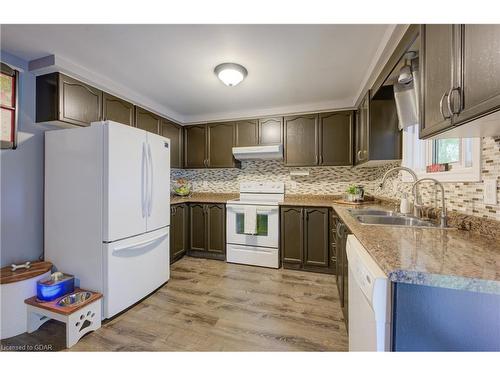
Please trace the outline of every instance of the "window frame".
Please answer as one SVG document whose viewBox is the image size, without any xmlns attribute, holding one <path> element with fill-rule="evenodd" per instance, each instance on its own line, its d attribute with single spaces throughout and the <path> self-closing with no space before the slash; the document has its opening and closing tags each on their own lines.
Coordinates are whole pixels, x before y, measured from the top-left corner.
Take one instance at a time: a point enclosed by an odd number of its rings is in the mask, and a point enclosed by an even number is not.
<svg viewBox="0 0 500 375">
<path fill-rule="evenodd" d="M 460 149 L 460 158 L 459 162 L 451 163 L 452 167 L 451 171 L 430 173 L 426 172 L 426 166 L 433 163 L 433 151 L 435 143 L 434 140 L 422 140 L 418 138 L 418 125 L 403 130 L 403 156 L 402 165 L 409 168 L 413 169 L 419 179 L 431 177 L 441 182 L 481 182 L 481 138 L 460 138 L 461 142 Z M 467 158 L 466 153 L 469 148 L 471 153 L 471 164 L 469 167 L 465 166 Z M 402 174 L 403 181 L 408 182 L 412 181 L 411 177 L 406 174 Z"/>
<path fill-rule="evenodd" d="M 17 149 L 17 133 L 18 125 L 19 103 L 19 71 L 11 67 L 7 64 L 3 62 L 0 62 L 0 73 L 13 77 L 13 102 L 13 106 L 4 105 L 0 103 L 0 107 L 5 110 L 12 111 L 14 115 L 12 119 L 11 129 L 12 135 L 10 141 L 0 141 L 0 149 Z"/>
</svg>

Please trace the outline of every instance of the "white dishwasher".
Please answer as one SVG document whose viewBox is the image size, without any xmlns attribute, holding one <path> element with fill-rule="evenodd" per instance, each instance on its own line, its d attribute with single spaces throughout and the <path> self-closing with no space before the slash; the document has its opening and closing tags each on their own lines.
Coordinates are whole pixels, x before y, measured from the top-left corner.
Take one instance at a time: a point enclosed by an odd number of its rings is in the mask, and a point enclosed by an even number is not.
<svg viewBox="0 0 500 375">
<path fill-rule="evenodd" d="M 390 282 L 385 274 L 354 235 L 348 235 L 347 239 L 346 248 L 348 263 L 348 299 L 349 351 L 391 351 L 391 311 Z"/>
</svg>

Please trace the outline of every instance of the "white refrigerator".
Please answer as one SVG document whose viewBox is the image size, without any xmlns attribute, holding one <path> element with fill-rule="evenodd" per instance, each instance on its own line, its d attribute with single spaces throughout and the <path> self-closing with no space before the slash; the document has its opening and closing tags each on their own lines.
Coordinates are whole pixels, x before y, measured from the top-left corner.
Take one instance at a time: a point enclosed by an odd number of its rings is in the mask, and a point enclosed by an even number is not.
<svg viewBox="0 0 500 375">
<path fill-rule="evenodd" d="M 93 123 L 89 127 L 65 129 L 45 132 L 45 206 L 44 237 L 45 259 L 52 262 L 58 270 L 74 275 L 81 288 L 103 292 L 103 318 L 110 318 L 154 291 L 169 279 L 170 169 L 170 140 L 143 130 L 114 122 L 106 121 Z"/>
</svg>

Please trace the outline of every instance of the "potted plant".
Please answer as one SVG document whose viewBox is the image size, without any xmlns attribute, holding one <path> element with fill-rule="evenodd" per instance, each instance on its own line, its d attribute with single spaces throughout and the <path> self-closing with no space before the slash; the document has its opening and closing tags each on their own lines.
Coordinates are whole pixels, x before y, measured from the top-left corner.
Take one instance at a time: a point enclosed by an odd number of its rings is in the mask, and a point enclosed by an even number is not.
<svg viewBox="0 0 500 375">
<path fill-rule="evenodd" d="M 350 202 L 354 202 L 361 201 L 363 200 L 364 190 L 362 186 L 360 185 L 350 185 L 346 190 L 346 195 L 345 199 Z"/>
</svg>

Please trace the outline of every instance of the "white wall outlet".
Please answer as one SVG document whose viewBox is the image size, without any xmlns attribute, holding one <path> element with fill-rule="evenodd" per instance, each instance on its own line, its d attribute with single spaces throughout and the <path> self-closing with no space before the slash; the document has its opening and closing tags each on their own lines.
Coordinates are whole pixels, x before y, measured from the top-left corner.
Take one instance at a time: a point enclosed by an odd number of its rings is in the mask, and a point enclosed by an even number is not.
<svg viewBox="0 0 500 375">
<path fill-rule="evenodd" d="M 496 178 L 494 179 L 484 179 L 484 186 L 483 190 L 484 194 L 483 199 L 484 204 L 496 205 L 497 203 L 497 180 Z"/>
</svg>

